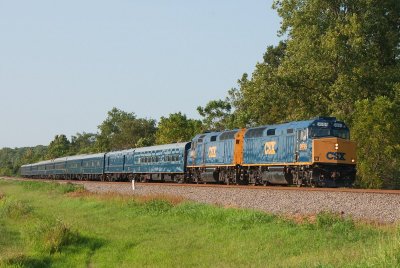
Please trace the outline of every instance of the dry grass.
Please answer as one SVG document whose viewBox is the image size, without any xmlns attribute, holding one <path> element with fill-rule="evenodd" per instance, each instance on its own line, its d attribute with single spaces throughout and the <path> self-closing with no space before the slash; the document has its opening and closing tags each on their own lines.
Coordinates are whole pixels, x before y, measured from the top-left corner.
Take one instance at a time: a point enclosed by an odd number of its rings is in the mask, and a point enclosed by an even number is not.
<svg viewBox="0 0 400 268">
<path fill-rule="evenodd" d="M 151 194 L 153 195 L 134 196 L 134 198 L 136 201 L 144 203 L 157 200 L 166 201 L 172 204 L 172 205 L 176 205 L 181 203 L 187 201 L 186 199 L 180 196 L 169 195 L 165 194 Z"/>
<path fill-rule="evenodd" d="M 129 195 L 118 193 L 113 192 L 101 193 L 95 193 L 82 189 L 74 192 L 70 192 L 65 195 L 73 198 L 95 198 L 96 200 L 117 201 L 126 202 L 135 201 L 141 203 L 145 203 L 153 201 L 165 201 L 173 205 L 177 205 L 188 200 L 183 197 L 165 194 L 161 194 L 139 195 Z"/>
</svg>

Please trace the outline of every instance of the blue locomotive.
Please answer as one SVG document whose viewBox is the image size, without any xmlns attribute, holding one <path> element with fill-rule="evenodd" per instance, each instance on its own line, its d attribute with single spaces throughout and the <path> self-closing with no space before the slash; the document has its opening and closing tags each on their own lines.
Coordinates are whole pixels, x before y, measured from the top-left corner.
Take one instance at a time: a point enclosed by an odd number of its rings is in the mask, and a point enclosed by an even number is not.
<svg viewBox="0 0 400 268">
<path fill-rule="evenodd" d="M 327 187 L 350 186 L 354 183 L 356 174 L 356 147 L 354 142 L 350 141 L 349 129 L 345 124 L 333 117 L 319 117 L 311 120 L 291 122 L 280 124 L 215 132 L 204 133 L 196 135 L 191 142 L 162 145 L 132 149 L 114 152 L 66 157 L 21 166 L 21 175 L 25 177 L 39 178 L 84 179 L 113 181 L 117 180 L 160 181 L 168 181 L 201 183 L 214 182 L 212 183 L 265 185 L 270 184 Z"/>
</svg>

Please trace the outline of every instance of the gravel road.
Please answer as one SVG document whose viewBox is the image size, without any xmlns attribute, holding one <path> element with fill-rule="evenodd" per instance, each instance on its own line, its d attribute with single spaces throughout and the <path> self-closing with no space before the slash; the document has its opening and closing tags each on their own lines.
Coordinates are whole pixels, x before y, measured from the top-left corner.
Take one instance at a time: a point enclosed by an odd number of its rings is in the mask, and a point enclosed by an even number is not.
<svg viewBox="0 0 400 268">
<path fill-rule="evenodd" d="M 144 184 L 136 185 L 134 192 L 130 183 L 105 183 L 81 182 L 88 191 L 95 192 L 112 192 L 125 194 L 144 195 L 162 195 L 177 196 L 194 201 L 212 204 L 217 204 L 225 206 L 245 208 L 251 208 L 264 211 L 275 214 L 281 214 L 293 216 L 303 216 L 315 214 L 323 211 L 327 211 L 344 215 L 349 215 L 356 219 L 386 223 L 400 222 L 400 194 L 361 193 L 347 192 L 338 192 L 279 190 L 269 189 L 246 189 L 230 188 L 178 186 Z"/>
</svg>

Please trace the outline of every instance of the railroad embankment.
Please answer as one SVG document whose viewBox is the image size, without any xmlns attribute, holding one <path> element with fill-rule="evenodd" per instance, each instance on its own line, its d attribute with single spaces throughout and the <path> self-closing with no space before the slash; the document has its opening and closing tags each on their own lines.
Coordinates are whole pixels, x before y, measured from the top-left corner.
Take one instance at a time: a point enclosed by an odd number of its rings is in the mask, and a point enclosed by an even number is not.
<svg viewBox="0 0 400 268">
<path fill-rule="evenodd" d="M 69 184 L 0 180 L 0 266 L 43 267 L 57 266 L 74 267 L 97 267 L 101 266 L 122 267 L 142 266 L 163 267 L 211 266 L 236 267 L 313 267 L 318 266 L 341 267 L 357 267 L 374 266 L 397 267 L 400 262 L 398 252 L 400 248 L 399 230 L 393 225 L 380 226 L 356 222 L 350 218 L 328 213 L 321 213 L 308 217 L 290 219 L 249 209 L 226 208 L 188 201 L 184 198 L 163 194 L 122 195 L 115 193 L 97 193 L 89 192 L 80 186 Z"/>
</svg>

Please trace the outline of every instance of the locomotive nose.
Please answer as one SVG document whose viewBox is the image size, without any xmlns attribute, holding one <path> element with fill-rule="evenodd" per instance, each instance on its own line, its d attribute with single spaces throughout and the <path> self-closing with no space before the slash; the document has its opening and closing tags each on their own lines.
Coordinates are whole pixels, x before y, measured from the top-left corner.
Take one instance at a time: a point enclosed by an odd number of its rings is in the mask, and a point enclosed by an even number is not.
<svg viewBox="0 0 400 268">
<path fill-rule="evenodd" d="M 327 138 L 313 139 L 313 145 L 312 156 L 313 162 L 323 163 L 342 164 L 356 164 L 356 146 L 355 142 L 339 138 L 333 137 Z"/>
</svg>

